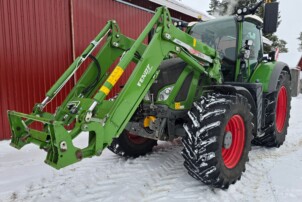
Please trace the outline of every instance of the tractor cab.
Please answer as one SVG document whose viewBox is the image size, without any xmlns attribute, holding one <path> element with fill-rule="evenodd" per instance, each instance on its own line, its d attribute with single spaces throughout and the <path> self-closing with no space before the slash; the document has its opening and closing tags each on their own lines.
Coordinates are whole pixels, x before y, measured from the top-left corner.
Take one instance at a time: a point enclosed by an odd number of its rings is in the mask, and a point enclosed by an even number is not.
<svg viewBox="0 0 302 202">
<path fill-rule="evenodd" d="M 226 81 L 235 81 L 236 66 L 238 62 L 240 65 L 240 57 L 246 47 L 246 43 L 250 42 L 249 48 L 249 55 L 245 59 L 252 72 L 254 70 L 258 63 L 263 57 L 263 47 L 261 39 L 262 35 L 261 28 L 263 23 L 262 19 L 257 16 L 253 15 L 247 15 L 245 20 L 240 27 L 236 17 L 233 16 L 220 18 L 213 20 L 205 22 L 200 22 L 195 24 L 190 31 L 190 35 L 206 44 L 216 50 L 219 54 L 221 61 L 221 67 L 225 82 Z"/>
<path fill-rule="evenodd" d="M 272 3 L 265 5 L 264 20 L 255 15 L 256 10 L 261 6 L 262 2 L 260 2 L 252 8 L 239 8 L 234 16 L 223 17 L 208 21 L 195 23 L 188 29 L 189 34 L 214 49 L 219 53 L 221 65 L 221 70 L 223 74 L 224 80 L 228 82 L 233 81 L 246 82 L 263 59 L 263 40 L 262 33 L 272 33 L 276 31 L 278 18 L 278 4 Z"/>
</svg>

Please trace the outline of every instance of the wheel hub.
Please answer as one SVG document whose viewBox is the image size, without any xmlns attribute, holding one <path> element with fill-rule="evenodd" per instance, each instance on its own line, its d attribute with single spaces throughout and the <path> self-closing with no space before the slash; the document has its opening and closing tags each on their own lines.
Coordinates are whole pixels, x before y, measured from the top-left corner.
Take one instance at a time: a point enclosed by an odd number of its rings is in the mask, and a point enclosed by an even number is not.
<svg viewBox="0 0 302 202">
<path fill-rule="evenodd" d="M 232 132 L 231 131 L 227 131 L 224 136 L 224 143 L 223 144 L 225 149 L 229 149 L 231 147 L 232 143 Z"/>
<path fill-rule="evenodd" d="M 245 139 L 245 126 L 244 119 L 239 115 L 233 115 L 228 122 L 225 129 L 225 134 L 222 147 L 222 156 L 224 163 L 227 168 L 232 169 L 237 166 L 241 158 L 244 149 Z"/>
</svg>

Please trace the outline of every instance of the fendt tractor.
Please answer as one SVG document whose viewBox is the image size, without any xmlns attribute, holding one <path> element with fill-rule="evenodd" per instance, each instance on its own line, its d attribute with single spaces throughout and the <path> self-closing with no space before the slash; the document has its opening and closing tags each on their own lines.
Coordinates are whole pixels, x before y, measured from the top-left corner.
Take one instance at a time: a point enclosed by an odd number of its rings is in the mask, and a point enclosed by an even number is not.
<svg viewBox="0 0 302 202">
<path fill-rule="evenodd" d="M 56 82 L 46 94 L 46 98 L 42 102 L 35 105 L 30 115 L 13 111 L 7 111 L 12 133 L 11 146 L 19 149 L 30 143 L 34 143 L 47 152 L 46 163 L 55 168 L 59 169 L 96 155 L 99 156 L 105 148 L 123 157 L 137 157 L 151 152 L 158 140 L 171 141 L 180 137 L 184 147 L 182 153 L 185 167 L 190 175 L 208 185 L 225 189 L 240 179 L 245 167 L 252 144 L 269 147 L 279 147 L 285 140 L 288 126 L 291 97 L 291 74 L 287 64 L 275 61 L 273 50 L 269 55 L 264 55 L 262 32 L 266 34 L 275 32 L 277 28 L 278 14 L 278 3 L 261 2 L 246 7 L 238 8 L 233 16 L 223 17 L 203 22 L 190 23 L 179 21 L 173 22 L 166 6 L 157 8 L 153 17 L 138 38 L 134 40 L 122 34 L 115 20 L 109 21 L 97 36 Z M 64 101 L 54 114 L 45 112 L 44 108 L 57 94 L 88 57 L 92 59 L 88 67 Z M 120 93 L 110 98 L 108 95 L 131 62 L 137 64 L 128 80 L 121 88 Z M 88 134 L 87 147 L 82 148 L 74 146 L 73 139 Z M 264 20 L 254 14 L 261 8 L 264 12 Z M 40 130 L 34 127 L 36 122 L 43 126 Z M 153 35 L 148 44 L 144 43 L 149 35 Z M 109 69 L 118 60 L 117 65 Z M 99 51 L 94 50 L 100 45 Z"/>
</svg>

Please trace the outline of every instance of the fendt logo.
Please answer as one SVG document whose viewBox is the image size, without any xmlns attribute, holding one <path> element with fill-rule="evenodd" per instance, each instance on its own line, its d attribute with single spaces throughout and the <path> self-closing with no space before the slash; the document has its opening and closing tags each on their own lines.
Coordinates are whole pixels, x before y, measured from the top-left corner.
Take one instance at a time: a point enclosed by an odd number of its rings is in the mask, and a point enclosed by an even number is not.
<svg viewBox="0 0 302 202">
<path fill-rule="evenodd" d="M 150 73 L 153 68 L 154 67 L 149 65 L 151 64 L 148 64 L 142 75 L 139 80 L 137 84 L 139 87 L 142 85 L 147 75 L 150 74 Z"/>
</svg>

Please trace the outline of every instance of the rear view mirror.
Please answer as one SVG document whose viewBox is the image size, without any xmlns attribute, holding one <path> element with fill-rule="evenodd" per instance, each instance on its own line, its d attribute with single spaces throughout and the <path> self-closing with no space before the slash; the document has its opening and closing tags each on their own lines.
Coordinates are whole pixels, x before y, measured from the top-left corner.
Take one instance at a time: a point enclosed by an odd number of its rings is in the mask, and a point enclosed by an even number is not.
<svg viewBox="0 0 302 202">
<path fill-rule="evenodd" d="M 275 3 L 268 3 L 265 5 L 264 18 L 263 33 L 265 34 L 269 34 L 273 33 L 277 31 L 278 19 L 279 3 L 277 2 L 273 2 Z"/>
</svg>

